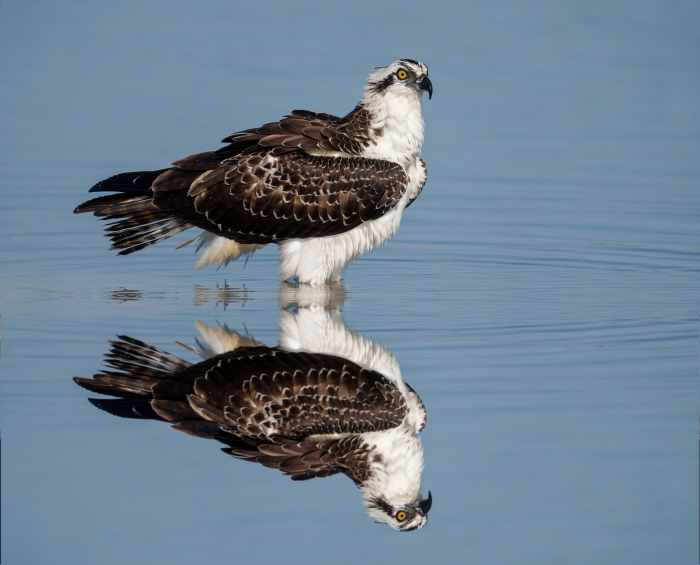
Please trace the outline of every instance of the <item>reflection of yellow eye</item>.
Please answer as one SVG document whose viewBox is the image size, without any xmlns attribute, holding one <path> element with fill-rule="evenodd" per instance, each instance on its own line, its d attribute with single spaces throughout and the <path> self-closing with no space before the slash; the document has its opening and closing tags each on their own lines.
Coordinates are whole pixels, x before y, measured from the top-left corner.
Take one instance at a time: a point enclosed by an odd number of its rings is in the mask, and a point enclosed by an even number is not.
<svg viewBox="0 0 700 565">
<path fill-rule="evenodd" d="M 403 69 L 399 69 L 397 72 L 397 76 L 400 80 L 404 80 L 406 79 L 408 75 L 407 71 Z"/>
<path fill-rule="evenodd" d="M 400 522 L 402 522 L 406 520 L 407 516 L 406 512 L 404 511 L 399 511 L 396 515 L 397 520 Z M 405 71 L 403 71 L 404 73 L 405 75 Z"/>
</svg>

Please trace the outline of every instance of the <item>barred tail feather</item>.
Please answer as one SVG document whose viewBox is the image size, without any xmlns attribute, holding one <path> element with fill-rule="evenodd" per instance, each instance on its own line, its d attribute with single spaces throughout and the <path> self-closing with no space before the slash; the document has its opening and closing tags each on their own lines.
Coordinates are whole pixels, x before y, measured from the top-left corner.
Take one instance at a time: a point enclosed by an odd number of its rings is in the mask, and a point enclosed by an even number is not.
<svg viewBox="0 0 700 565">
<path fill-rule="evenodd" d="M 97 393 L 126 398 L 151 393 L 152 387 L 157 383 L 164 380 L 172 379 L 173 375 L 189 367 L 191 363 L 146 343 L 120 334 L 117 340 L 110 340 L 110 351 L 105 354 L 105 363 L 108 369 L 96 374 L 90 379 L 74 377 L 76 383 L 86 389 Z"/>
<path fill-rule="evenodd" d="M 110 238 L 112 243 L 110 249 L 119 250 L 119 255 L 126 255 L 143 249 L 188 229 L 193 226 L 184 220 L 173 217 L 155 207 L 151 201 L 150 190 L 148 194 L 135 194 L 121 193 L 95 198 L 82 204 L 75 209 L 73 213 L 81 213 L 90 212 L 97 217 L 107 220 L 114 220 L 105 226 L 105 236 Z"/>
</svg>

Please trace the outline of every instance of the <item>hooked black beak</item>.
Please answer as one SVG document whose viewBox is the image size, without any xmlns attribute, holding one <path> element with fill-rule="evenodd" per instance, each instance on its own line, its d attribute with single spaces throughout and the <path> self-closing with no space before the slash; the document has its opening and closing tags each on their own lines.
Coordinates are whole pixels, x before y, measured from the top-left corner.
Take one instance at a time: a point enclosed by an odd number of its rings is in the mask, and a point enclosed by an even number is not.
<svg viewBox="0 0 700 565">
<path fill-rule="evenodd" d="M 433 88 L 432 84 L 428 76 L 422 76 L 420 80 L 416 82 L 420 89 L 429 92 L 429 99 L 432 99 Z"/>
<path fill-rule="evenodd" d="M 416 503 L 415 508 L 422 514 L 426 516 L 432 505 L 432 495 L 429 490 L 429 494 L 428 498 Z"/>
</svg>

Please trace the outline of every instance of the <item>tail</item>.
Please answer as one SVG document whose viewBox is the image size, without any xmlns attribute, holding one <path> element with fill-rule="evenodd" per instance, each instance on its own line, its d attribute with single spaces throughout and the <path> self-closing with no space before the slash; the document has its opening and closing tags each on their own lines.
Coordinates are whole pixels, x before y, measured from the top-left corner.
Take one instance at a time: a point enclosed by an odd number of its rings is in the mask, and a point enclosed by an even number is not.
<svg viewBox="0 0 700 565">
<path fill-rule="evenodd" d="M 117 397 L 130 398 L 146 395 L 151 396 L 152 388 L 156 383 L 172 379 L 175 374 L 189 367 L 191 363 L 146 343 L 120 334 L 117 340 L 110 340 L 110 351 L 105 354 L 105 363 L 109 368 L 92 376 L 92 379 L 73 377 L 76 383 L 89 391 Z"/>
<path fill-rule="evenodd" d="M 192 393 L 198 373 L 182 374 L 192 364 L 149 344 L 120 334 L 117 340 L 110 341 L 111 348 L 105 355 L 106 370 L 96 374 L 91 379 L 72 377 L 76 383 L 89 391 L 116 397 L 111 399 L 89 399 L 92 404 L 98 408 L 119 417 L 158 420 L 170 423 L 173 429 L 198 437 L 209 439 L 217 439 L 233 447 L 249 444 L 221 432 L 220 424 L 202 419 L 189 405 L 188 395 Z"/>
<path fill-rule="evenodd" d="M 114 191 L 118 193 L 92 199 L 75 208 L 74 213 L 92 212 L 96 217 L 113 221 L 105 226 L 106 236 L 110 238 L 112 243 L 110 249 L 120 250 L 118 255 L 126 255 L 143 249 L 188 229 L 193 226 L 184 220 L 172 216 L 154 206 L 152 202 L 153 193 L 150 187 L 156 178 L 169 169 L 155 171 L 123 173 L 102 181 L 91 188 L 90 192 Z"/>
</svg>

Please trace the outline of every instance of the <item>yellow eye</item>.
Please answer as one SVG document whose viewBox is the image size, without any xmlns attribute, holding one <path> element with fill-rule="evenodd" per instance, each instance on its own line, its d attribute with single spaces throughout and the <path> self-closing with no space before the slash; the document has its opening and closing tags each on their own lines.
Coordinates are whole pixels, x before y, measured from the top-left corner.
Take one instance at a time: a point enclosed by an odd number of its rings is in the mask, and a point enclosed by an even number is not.
<svg viewBox="0 0 700 565">
<path fill-rule="evenodd" d="M 406 79 L 408 75 L 407 71 L 403 69 L 399 69 L 397 72 L 396 76 L 401 80 L 405 80 Z"/>
<path fill-rule="evenodd" d="M 396 515 L 396 519 L 400 522 L 401 522 L 405 521 L 407 517 L 407 513 L 404 511 L 399 511 Z M 404 73 L 405 75 L 405 70 Z"/>
</svg>

